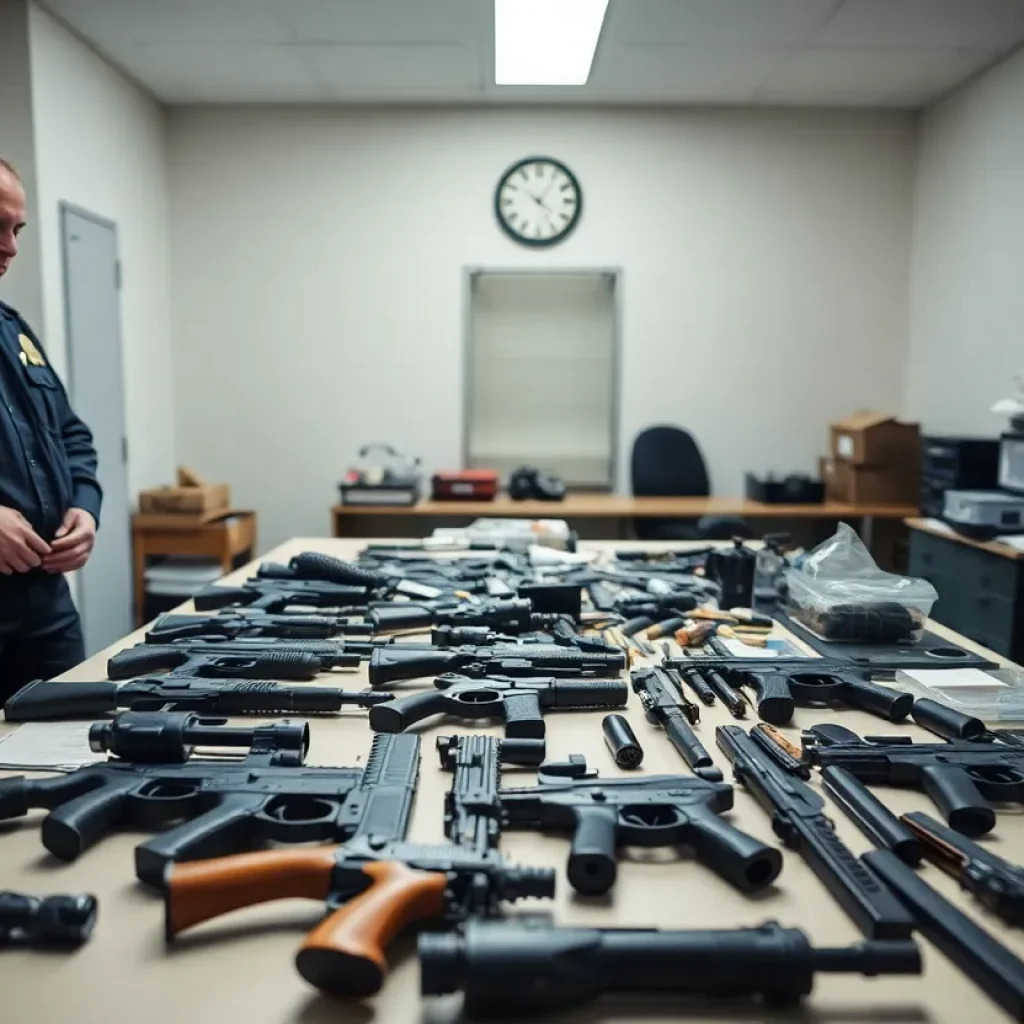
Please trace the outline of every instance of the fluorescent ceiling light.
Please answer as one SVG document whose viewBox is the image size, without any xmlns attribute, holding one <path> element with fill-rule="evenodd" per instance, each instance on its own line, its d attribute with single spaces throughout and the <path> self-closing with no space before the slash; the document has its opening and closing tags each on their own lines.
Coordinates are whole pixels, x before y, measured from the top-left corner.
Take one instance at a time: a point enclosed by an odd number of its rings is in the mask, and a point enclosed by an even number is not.
<svg viewBox="0 0 1024 1024">
<path fill-rule="evenodd" d="M 495 80 L 497 85 L 585 85 L 588 79 L 609 0 L 495 0 Z"/>
</svg>

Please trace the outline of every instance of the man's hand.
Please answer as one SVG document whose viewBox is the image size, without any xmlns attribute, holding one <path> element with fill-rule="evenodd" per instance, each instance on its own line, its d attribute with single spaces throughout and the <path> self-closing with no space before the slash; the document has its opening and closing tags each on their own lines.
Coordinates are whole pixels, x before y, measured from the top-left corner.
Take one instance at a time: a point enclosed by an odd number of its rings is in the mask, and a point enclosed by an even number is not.
<svg viewBox="0 0 1024 1024">
<path fill-rule="evenodd" d="M 40 565 L 44 557 L 50 555 L 51 547 L 38 536 L 23 515 L 15 509 L 0 506 L 0 573 L 7 575 L 25 572 Z"/>
<path fill-rule="evenodd" d="M 57 531 L 49 553 L 41 560 L 44 570 L 51 573 L 64 573 L 79 569 L 86 563 L 94 547 L 96 535 L 96 522 L 90 513 L 81 508 L 71 508 L 65 516 L 62 525 Z"/>
</svg>

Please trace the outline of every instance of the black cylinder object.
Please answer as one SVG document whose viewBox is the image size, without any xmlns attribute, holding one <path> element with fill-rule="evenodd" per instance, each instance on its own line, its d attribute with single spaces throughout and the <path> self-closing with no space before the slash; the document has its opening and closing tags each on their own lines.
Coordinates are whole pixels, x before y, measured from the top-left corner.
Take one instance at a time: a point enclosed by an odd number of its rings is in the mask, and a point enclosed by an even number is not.
<svg viewBox="0 0 1024 1024">
<path fill-rule="evenodd" d="M 978 740 L 986 733 L 986 726 L 980 719 L 969 717 L 936 701 L 926 698 L 921 698 L 913 703 L 910 713 L 916 723 L 926 729 L 946 739 Z"/>
<path fill-rule="evenodd" d="M 11 892 L 0 892 L 0 948 L 6 945 L 47 946 L 77 946 L 88 940 L 96 921 L 98 910 L 97 900 L 92 895 L 57 895 L 40 898 Z"/>
<path fill-rule="evenodd" d="M 588 1002 L 607 992 L 670 993 L 734 998 L 759 996 L 777 1003 L 793 1003 L 811 992 L 815 971 L 872 974 L 920 974 L 920 954 L 911 941 L 867 942 L 845 948 L 813 949 L 802 931 L 783 928 L 775 922 L 733 931 L 659 931 L 652 929 L 553 928 L 545 920 L 526 918 L 517 922 L 470 920 L 463 931 L 423 934 L 419 941 L 422 994 L 437 995 L 464 990 L 466 1013 L 483 1015 L 501 1011 L 562 1011 Z"/>
<path fill-rule="evenodd" d="M 750 607 L 752 602 L 754 574 L 756 559 L 755 553 L 744 546 L 742 538 L 734 538 L 734 547 L 713 551 L 707 558 L 706 571 L 708 576 L 723 589 L 719 602 L 721 608 Z"/>
<path fill-rule="evenodd" d="M 210 718 L 188 713 L 133 712 L 128 711 L 110 721 L 93 723 L 89 732 L 90 749 L 98 753 L 107 752 L 125 760 L 153 763 L 180 763 L 186 761 L 195 745 L 250 747 L 258 734 L 273 740 L 273 749 L 300 752 L 304 758 L 309 746 L 309 728 L 307 723 L 276 722 L 262 727 L 228 727 L 224 718 Z"/>
<path fill-rule="evenodd" d="M 919 863 L 923 853 L 921 843 L 906 826 L 857 779 L 848 770 L 831 765 L 822 771 L 823 786 L 829 795 L 844 811 L 863 833 L 879 847 L 891 850 L 906 864 L 914 867 Z"/>
<path fill-rule="evenodd" d="M 633 769 L 639 767 L 644 757 L 644 752 L 628 722 L 622 715 L 613 714 L 603 717 L 602 728 L 606 744 L 617 766 L 624 769 Z"/>
</svg>

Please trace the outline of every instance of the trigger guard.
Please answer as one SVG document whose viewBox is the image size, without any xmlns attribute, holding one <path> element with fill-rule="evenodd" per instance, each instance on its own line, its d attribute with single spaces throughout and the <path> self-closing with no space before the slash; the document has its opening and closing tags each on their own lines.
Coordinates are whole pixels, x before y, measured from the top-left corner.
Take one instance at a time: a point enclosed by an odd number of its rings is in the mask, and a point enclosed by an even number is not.
<svg viewBox="0 0 1024 1024">
<path fill-rule="evenodd" d="M 656 836 L 663 833 L 676 830 L 686 820 L 682 813 L 674 807 L 661 805 L 655 806 L 640 805 L 621 809 L 618 816 L 620 827 L 642 831 L 644 835 Z M 673 820 L 655 823 L 649 823 L 642 820 L 644 811 L 661 815 L 667 812 Z M 627 846 L 630 841 L 624 837 L 623 841 Z"/>
</svg>

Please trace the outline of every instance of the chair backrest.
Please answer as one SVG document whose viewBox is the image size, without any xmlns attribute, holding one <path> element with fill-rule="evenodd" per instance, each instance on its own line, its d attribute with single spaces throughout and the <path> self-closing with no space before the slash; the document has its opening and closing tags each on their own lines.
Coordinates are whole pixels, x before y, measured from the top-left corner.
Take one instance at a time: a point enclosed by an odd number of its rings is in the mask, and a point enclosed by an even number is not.
<svg viewBox="0 0 1024 1024">
<path fill-rule="evenodd" d="M 710 484 L 704 459 L 692 435 L 678 426 L 660 425 L 645 429 L 635 439 L 632 450 L 631 469 L 632 491 L 635 496 L 709 496 Z"/>
</svg>

